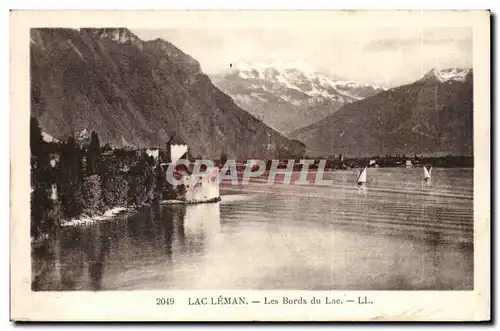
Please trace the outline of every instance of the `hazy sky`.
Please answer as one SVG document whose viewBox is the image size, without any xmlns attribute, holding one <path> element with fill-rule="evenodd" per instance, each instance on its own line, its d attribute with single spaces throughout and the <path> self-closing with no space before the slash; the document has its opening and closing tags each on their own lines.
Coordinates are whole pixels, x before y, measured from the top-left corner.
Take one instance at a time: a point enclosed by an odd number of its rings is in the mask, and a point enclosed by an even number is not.
<svg viewBox="0 0 500 331">
<path fill-rule="evenodd" d="M 431 29 L 399 28 L 315 30 L 301 29 L 297 26 L 297 30 L 260 29 L 244 30 L 230 30 L 226 29 L 214 30 L 189 29 L 177 30 L 132 30 L 142 40 L 161 38 L 169 41 L 199 61 L 204 72 L 210 75 L 229 70 L 229 65 L 241 62 L 261 62 L 280 63 L 285 66 L 304 66 L 318 71 L 327 72 L 346 79 L 389 87 L 412 82 L 419 79 L 431 68 L 472 67 L 472 30 L 468 28 L 435 28 Z"/>
</svg>

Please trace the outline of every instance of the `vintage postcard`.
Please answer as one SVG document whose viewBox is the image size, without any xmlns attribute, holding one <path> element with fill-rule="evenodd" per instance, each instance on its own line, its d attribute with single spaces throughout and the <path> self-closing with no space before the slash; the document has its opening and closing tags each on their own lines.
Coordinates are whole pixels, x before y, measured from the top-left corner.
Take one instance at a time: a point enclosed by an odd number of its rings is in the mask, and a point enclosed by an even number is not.
<svg viewBox="0 0 500 331">
<path fill-rule="evenodd" d="M 11 319 L 15 321 L 489 321 L 490 313 L 490 11 L 12 11 L 11 24 Z"/>
</svg>

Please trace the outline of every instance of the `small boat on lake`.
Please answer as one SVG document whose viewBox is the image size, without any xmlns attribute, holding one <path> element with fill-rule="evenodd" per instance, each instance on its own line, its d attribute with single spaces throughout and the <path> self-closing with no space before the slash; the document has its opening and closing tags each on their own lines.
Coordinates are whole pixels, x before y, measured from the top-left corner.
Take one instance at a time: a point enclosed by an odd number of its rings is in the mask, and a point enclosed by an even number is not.
<svg viewBox="0 0 500 331">
<path fill-rule="evenodd" d="M 424 181 L 425 183 L 429 183 L 431 180 L 431 172 L 432 168 L 430 165 L 428 170 L 424 164 L 423 168 L 424 174 Z"/>
<path fill-rule="evenodd" d="M 360 186 L 364 186 L 366 185 L 367 175 L 367 167 L 366 167 L 361 171 L 359 171 L 359 174 L 357 180 L 357 185 Z"/>
</svg>

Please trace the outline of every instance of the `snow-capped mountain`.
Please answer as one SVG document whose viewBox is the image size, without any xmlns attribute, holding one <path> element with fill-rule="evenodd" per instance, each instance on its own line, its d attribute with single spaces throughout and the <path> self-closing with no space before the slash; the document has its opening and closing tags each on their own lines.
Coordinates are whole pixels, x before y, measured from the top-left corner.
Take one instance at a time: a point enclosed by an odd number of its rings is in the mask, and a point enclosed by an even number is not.
<svg viewBox="0 0 500 331">
<path fill-rule="evenodd" d="M 343 105 L 374 95 L 384 90 L 382 88 L 356 82 L 343 80 L 337 77 L 317 72 L 307 67 L 295 64 L 291 65 L 256 63 L 252 64 L 240 63 L 233 66 L 232 70 L 224 75 L 213 76 L 214 83 L 222 90 L 231 96 L 238 105 L 260 119 L 265 123 L 284 133 L 290 132 L 298 128 L 312 123 L 333 113 Z"/>
<path fill-rule="evenodd" d="M 442 83 L 444 82 L 455 81 L 464 82 L 467 78 L 467 74 L 471 73 L 471 69 L 456 68 L 442 69 L 437 69 L 433 68 L 424 75 L 423 80 L 436 80 Z"/>
<path fill-rule="evenodd" d="M 353 156 L 367 156 L 393 154 L 434 154 L 473 155 L 473 71 L 469 69 L 450 69 L 440 70 L 432 69 L 419 80 L 413 83 L 393 88 L 368 98 L 345 105 L 335 113 L 317 122 L 289 134 L 290 138 L 299 140 L 306 144 L 308 155 L 324 156 L 338 154 Z"/>
</svg>

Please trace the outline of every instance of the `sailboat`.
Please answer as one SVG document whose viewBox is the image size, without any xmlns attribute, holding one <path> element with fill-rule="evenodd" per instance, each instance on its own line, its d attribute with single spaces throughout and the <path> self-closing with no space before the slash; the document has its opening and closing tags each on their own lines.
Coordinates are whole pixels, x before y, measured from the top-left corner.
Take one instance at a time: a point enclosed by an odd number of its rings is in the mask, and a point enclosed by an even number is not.
<svg viewBox="0 0 500 331">
<path fill-rule="evenodd" d="M 430 166 L 428 171 L 428 169 L 427 169 L 425 165 L 423 166 L 424 176 L 424 182 L 428 183 L 429 181 L 430 183 L 431 177 L 431 172 L 432 168 Z"/>
<path fill-rule="evenodd" d="M 364 186 L 366 185 L 367 167 L 365 167 L 361 172 L 360 170 L 357 180 L 357 185 L 360 186 Z"/>
</svg>

